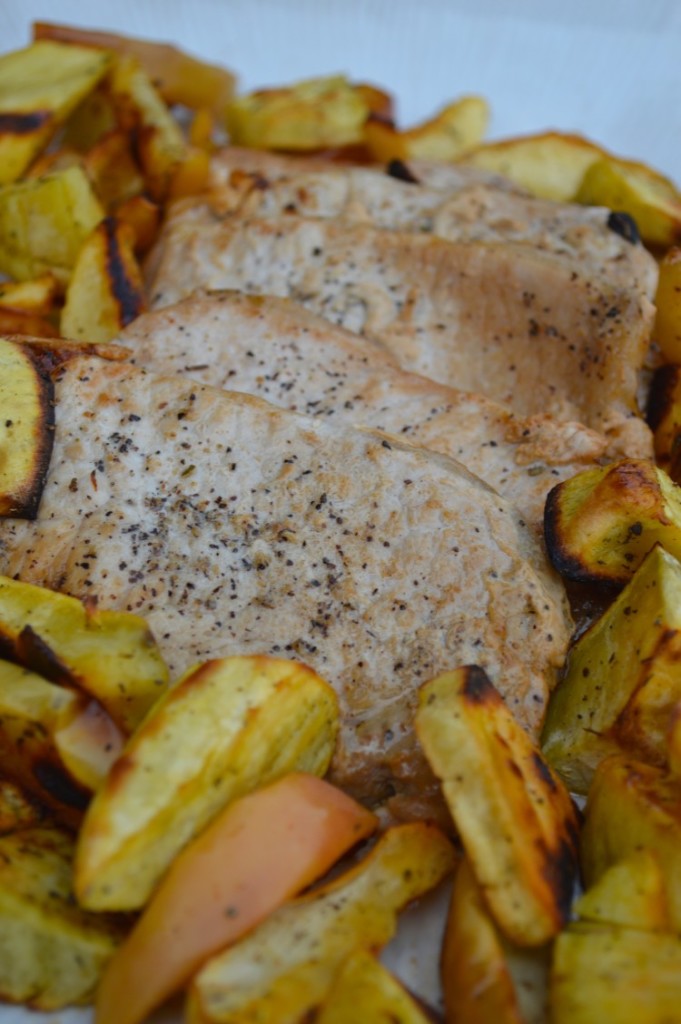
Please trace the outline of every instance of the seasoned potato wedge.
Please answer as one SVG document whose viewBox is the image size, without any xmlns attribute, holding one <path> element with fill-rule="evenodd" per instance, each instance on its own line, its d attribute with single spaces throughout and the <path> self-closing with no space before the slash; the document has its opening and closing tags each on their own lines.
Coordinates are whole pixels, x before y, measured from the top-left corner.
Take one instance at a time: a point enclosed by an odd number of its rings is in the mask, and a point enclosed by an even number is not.
<svg viewBox="0 0 681 1024">
<path fill-rule="evenodd" d="M 189 671 L 161 700 L 132 738 L 90 807 L 80 834 L 76 864 L 76 891 L 82 904 L 91 909 L 135 909 L 143 905 L 176 854 L 230 801 L 293 770 L 324 775 L 332 757 L 338 725 L 337 700 L 333 689 L 310 669 L 290 661 L 255 656 L 217 659 Z"/>
<path fill-rule="evenodd" d="M 24 49 L 0 56 L 0 185 L 15 181 L 47 143 L 59 125 L 64 121 L 85 95 L 93 89 L 109 68 L 112 59 L 109 53 L 76 46 L 68 46 L 52 41 L 39 41 Z"/>
<path fill-rule="evenodd" d="M 429 1020 L 401 984 L 373 954 L 363 947 L 353 952 L 338 971 L 330 990 L 315 1019 L 315 1024 L 353 1024 L 358 1021 L 370 1022 L 374 1024 L 429 1024 Z"/>
<path fill-rule="evenodd" d="M 666 364 L 657 368 L 653 375 L 649 390 L 647 408 L 647 421 L 654 433 L 655 456 L 658 462 L 669 474 L 677 484 L 678 480 L 673 474 L 671 466 L 673 453 L 678 444 L 681 433 L 681 364 Z"/>
<path fill-rule="evenodd" d="M 46 816 L 45 809 L 31 796 L 13 781 L 0 776 L 0 836 L 41 825 Z"/>
<path fill-rule="evenodd" d="M 604 156 L 588 166 L 573 201 L 596 206 L 603 206 L 626 213 L 634 219 L 643 240 L 650 245 L 668 247 L 681 240 L 681 196 L 670 180 L 642 164 Z"/>
<path fill-rule="evenodd" d="M 126 732 L 133 731 L 168 683 L 168 670 L 145 621 L 138 616 L 126 612 L 102 611 L 84 605 L 75 598 L 5 577 L 0 577 L 0 654 L 24 665 L 53 682 L 72 685 L 89 693 L 108 711 L 114 721 Z"/>
<path fill-rule="evenodd" d="M 681 492 L 666 473 L 649 461 L 625 459 L 608 466 L 585 470 L 553 488 L 547 497 L 544 522 L 547 551 L 554 566 L 564 577 L 580 582 L 597 582 L 621 585 L 629 580 L 648 552 L 658 542 L 676 558 L 681 558 Z"/>
<path fill-rule="evenodd" d="M 681 248 L 672 248 L 665 255 L 659 265 L 659 278 L 655 301 L 656 315 L 653 336 L 665 357 L 674 362 L 681 362 Z"/>
<path fill-rule="evenodd" d="M 0 408 L 4 412 L 0 419 L 0 515 L 32 519 L 37 515 L 45 477 L 49 468 L 54 434 L 53 388 L 49 374 L 41 372 L 25 346 L 4 338 L 0 338 Z"/>
<path fill-rule="evenodd" d="M 0 660 L 0 752 L 4 771 L 53 810 L 57 817 L 67 825 L 77 826 L 91 793 L 100 785 L 123 744 L 122 734 L 88 695 L 50 682 L 22 667 Z"/>
<path fill-rule="evenodd" d="M 87 152 L 97 145 L 106 135 L 119 129 L 118 116 L 106 79 L 87 95 L 66 121 L 61 139 L 61 148 L 74 151 L 81 154 Z"/>
<path fill-rule="evenodd" d="M 489 120 L 489 106 L 482 97 L 468 96 L 448 105 L 433 118 L 409 130 L 399 131 L 380 119 L 368 120 L 364 130 L 364 140 L 372 156 L 376 161 L 386 163 L 396 159 L 405 161 L 412 159 L 454 161 L 480 144 L 485 134 Z"/>
<path fill-rule="evenodd" d="M 107 210 L 111 210 L 114 206 L 142 193 L 145 187 L 145 182 L 132 153 L 130 134 L 119 130 L 114 130 L 107 134 L 83 155 L 82 164 L 92 184 L 99 199 Z"/>
<path fill-rule="evenodd" d="M 377 950 L 394 935 L 397 914 L 407 903 L 435 887 L 452 869 L 455 854 L 450 843 L 436 828 L 421 822 L 392 828 L 385 833 L 365 859 L 352 869 L 319 889 L 282 907 L 242 940 L 212 960 L 198 974 L 191 988 L 189 1022 L 238 1022 L 275 1021 L 279 1024 L 297 1024 L 326 1001 L 339 967 L 356 948 Z"/>
<path fill-rule="evenodd" d="M 309 151 L 353 145 L 363 142 L 363 130 L 370 111 L 365 98 L 344 76 L 337 76 L 305 80 L 288 87 L 262 90 L 235 98 L 227 107 L 227 123 L 232 144 L 262 149 Z"/>
<path fill-rule="evenodd" d="M 130 198 L 116 207 L 115 215 L 118 222 L 127 226 L 133 231 L 135 252 L 143 254 L 150 249 L 156 238 L 161 222 L 162 207 L 144 195 L 138 195 Z"/>
<path fill-rule="evenodd" d="M 12 282 L 6 281 L 0 283 L 0 307 L 18 312 L 40 315 L 45 315 L 51 313 L 55 310 L 60 287 L 55 277 L 50 274 L 45 274 L 37 278 L 21 282 Z"/>
<path fill-rule="evenodd" d="M 589 924 L 573 924 L 558 937 L 555 945 L 550 988 L 550 1019 L 553 1024 L 662 1024 L 678 1020 L 681 1001 L 681 940 L 675 935 L 667 933 L 647 933 L 640 930 Z"/>
<path fill-rule="evenodd" d="M 671 774 L 681 779 L 681 702 L 675 705 L 670 715 L 668 731 L 668 766 Z"/>
<path fill-rule="evenodd" d="M 499 932 L 483 899 L 482 894 L 468 860 L 464 858 L 457 871 L 449 909 L 442 953 L 442 976 L 446 1024 L 543 1024 L 546 1017 L 546 996 L 548 963 L 543 950 L 510 950 L 508 943 Z M 521 984 L 517 984 L 514 972 L 518 974 Z"/>
<path fill-rule="evenodd" d="M 582 865 L 587 886 L 593 885 L 610 866 L 641 850 L 653 850 L 660 864 L 668 894 L 668 911 L 675 931 L 681 931 L 681 781 L 656 767 L 615 755 L 602 762 L 595 774 L 587 802 L 581 845 Z"/>
<path fill-rule="evenodd" d="M 681 698 L 681 564 L 657 545 L 646 557 L 627 586 L 602 616 L 582 635 L 570 651 L 566 673 L 551 696 L 543 734 L 543 753 L 572 791 L 586 795 L 596 766 L 603 758 L 620 750 L 645 761 L 665 766 L 668 755 L 668 728 L 672 708 Z"/>
<path fill-rule="evenodd" d="M 509 939 L 521 946 L 542 945 L 562 927 L 569 912 L 577 864 L 576 838 L 577 819 L 570 795 L 513 716 L 481 668 L 465 667 L 438 677 L 421 687 L 416 732 L 431 766 L 442 783 L 443 792 L 477 880 L 499 926 Z"/>
<path fill-rule="evenodd" d="M 572 201 L 589 166 L 597 160 L 606 155 L 600 147 L 578 135 L 549 132 L 536 135 L 512 138 L 483 145 L 463 158 L 462 163 L 483 168 L 506 176 L 535 196 L 566 202 Z"/>
<path fill-rule="evenodd" d="M 76 262 L 66 293 L 65 305 L 61 317 L 61 332 L 64 337 L 104 343 L 117 336 L 123 328 L 142 312 L 144 304 L 144 293 L 142 273 L 134 251 L 135 238 L 132 230 L 113 217 L 107 217 L 97 227 L 83 245 Z"/>
<path fill-rule="evenodd" d="M 195 109 L 205 107 L 212 109 L 217 116 L 224 117 L 224 110 L 233 93 L 235 82 L 234 75 L 227 69 L 198 60 L 174 46 L 117 34 L 43 22 L 38 22 L 33 25 L 34 38 L 57 40 L 66 43 L 99 48 L 135 58 L 141 64 L 149 78 L 154 82 L 164 100 L 169 104 L 181 104 Z"/>
<path fill-rule="evenodd" d="M 605 870 L 595 884 L 579 897 L 574 906 L 574 912 L 580 919 L 602 924 L 615 925 L 652 931 L 672 931 L 667 905 L 667 892 L 660 864 L 653 850 L 643 849 L 634 852 Z"/>
<path fill-rule="evenodd" d="M 135 133 L 137 152 L 151 196 L 157 200 L 165 198 L 173 173 L 185 155 L 185 144 L 182 132 L 143 67 L 133 57 L 121 57 L 115 64 L 110 74 L 109 83 L 121 126 L 126 131 Z"/>
<path fill-rule="evenodd" d="M 73 1004 L 90 1003 L 104 967 L 124 934 L 123 923 L 108 916 L 89 914 L 78 907 L 73 898 L 71 879 L 73 841 L 68 834 L 53 826 L 22 830 L 0 838 L 0 998 L 26 1003 L 37 1009 L 54 1010 Z"/>
<path fill-rule="evenodd" d="M 73 166 L 34 180 L 26 180 L 0 189 L 0 270 L 19 280 L 32 279 L 48 271 L 62 283 L 66 283 L 82 243 L 104 216 L 104 211 L 81 167 Z"/>
</svg>

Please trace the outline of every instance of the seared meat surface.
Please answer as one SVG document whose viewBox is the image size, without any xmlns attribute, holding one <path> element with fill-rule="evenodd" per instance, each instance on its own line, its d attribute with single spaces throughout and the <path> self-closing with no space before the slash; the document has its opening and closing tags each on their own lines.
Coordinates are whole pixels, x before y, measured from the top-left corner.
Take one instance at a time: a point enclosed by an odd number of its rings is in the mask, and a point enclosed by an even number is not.
<svg viewBox="0 0 681 1024">
<path fill-rule="evenodd" d="M 443 669 L 467 663 L 482 664 L 526 727 L 536 734 L 549 690 L 566 649 L 569 626 L 560 590 L 551 577 L 530 565 L 534 540 L 506 501 L 452 460 L 381 435 L 286 412 L 254 398 L 200 385 L 186 378 L 157 376 L 129 365 L 80 355 L 55 372 L 56 428 L 53 455 L 36 521 L 0 520 L 0 572 L 145 615 L 175 675 L 199 659 L 235 653 L 266 652 L 307 661 L 335 686 L 344 712 L 341 740 L 333 768 L 333 780 L 368 802 L 387 802 L 399 813 L 427 813 L 437 806 L 437 790 L 414 741 L 412 718 L 417 686 Z"/>
</svg>

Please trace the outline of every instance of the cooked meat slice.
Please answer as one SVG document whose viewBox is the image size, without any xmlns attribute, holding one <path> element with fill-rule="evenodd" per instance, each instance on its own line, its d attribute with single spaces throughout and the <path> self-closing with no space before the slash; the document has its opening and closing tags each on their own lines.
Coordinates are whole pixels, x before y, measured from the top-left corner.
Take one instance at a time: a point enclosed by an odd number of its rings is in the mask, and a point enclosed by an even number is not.
<svg viewBox="0 0 681 1024">
<path fill-rule="evenodd" d="M 195 295 L 175 306 L 142 315 L 121 333 L 119 340 L 133 351 L 132 361 L 157 373 L 178 373 L 204 383 L 257 395 L 282 407 L 338 423 L 354 424 L 380 429 L 455 458 L 505 496 L 531 526 L 541 534 L 545 497 L 554 484 L 599 461 L 608 445 L 603 437 L 578 424 L 559 423 L 546 416 L 522 418 L 484 396 L 458 391 L 400 370 L 388 350 L 332 325 L 289 300 L 226 292 Z"/>
<path fill-rule="evenodd" d="M 430 233 L 451 241 L 509 241 L 530 245 L 573 261 L 592 276 L 598 274 L 653 301 L 658 274 L 656 261 L 640 243 L 632 244 L 607 226 L 611 210 L 543 200 L 503 191 L 495 186 L 473 181 L 449 193 L 430 187 L 416 186 L 392 178 L 380 171 L 365 168 L 339 167 L 328 170 L 298 174 L 268 182 L 259 175 L 239 175 L 207 201 L 212 209 L 233 209 L 242 216 L 268 218 L 293 213 L 308 217 L 338 218 L 368 222 L 382 228 Z"/>
<path fill-rule="evenodd" d="M 155 308 L 174 303 L 200 286 L 290 297 L 333 322 L 386 344 L 404 368 L 451 386 L 482 393 L 510 405 L 520 416 L 548 413 L 565 420 L 577 420 L 605 434 L 612 453 L 651 455 L 650 432 L 636 410 L 638 373 L 647 352 L 654 308 L 647 299 L 573 269 L 558 257 L 513 243 L 453 243 L 425 235 L 377 229 L 371 225 L 287 216 L 263 221 L 211 214 L 205 205 L 180 208 L 170 215 L 150 270 L 150 295 Z"/>
<path fill-rule="evenodd" d="M 482 664 L 525 726 L 535 735 L 567 643 L 569 624 L 557 584 L 529 564 L 533 539 L 503 499 L 454 461 L 379 434 L 342 427 L 281 410 L 252 397 L 210 388 L 179 377 L 160 378 L 131 366 L 78 357 L 55 372 L 56 428 L 53 455 L 37 521 L 0 520 L 0 572 L 145 615 L 175 674 L 198 660 L 240 652 L 274 653 L 307 661 L 336 687 L 342 704 L 342 736 L 332 778 L 365 800 L 381 803 L 394 794 L 433 808 L 436 792 L 412 735 L 415 687 L 445 668 L 466 663 Z"/>
</svg>

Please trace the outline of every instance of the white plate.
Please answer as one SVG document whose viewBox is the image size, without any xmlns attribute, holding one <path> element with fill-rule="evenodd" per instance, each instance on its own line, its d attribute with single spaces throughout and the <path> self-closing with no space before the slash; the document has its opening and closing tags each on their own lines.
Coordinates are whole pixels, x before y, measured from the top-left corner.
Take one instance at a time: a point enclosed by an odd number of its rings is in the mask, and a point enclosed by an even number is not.
<svg viewBox="0 0 681 1024">
<path fill-rule="evenodd" d="M 398 97 L 400 119 L 406 123 L 426 116 L 457 94 L 483 93 L 493 106 L 492 137 L 552 128 L 581 132 L 620 154 L 644 160 L 679 181 L 681 177 L 681 5 L 674 0 L 484 0 L 212 0 L 89 0 L 86 6 L 79 0 L 0 0 L 0 48 L 7 51 L 29 42 L 31 21 L 41 19 L 106 28 L 173 42 L 236 71 L 243 89 L 337 71 L 384 86 Z M 411 928 L 403 929 L 390 954 L 391 962 L 413 987 L 425 992 L 434 985 L 438 929 L 429 910 L 419 924 L 419 945 L 410 944 Z M 71 1011 L 48 1016 L 0 1006 L 0 1024 L 88 1024 L 90 1013 Z M 158 1018 L 159 1023 L 180 1020 L 180 1013 Z"/>
</svg>

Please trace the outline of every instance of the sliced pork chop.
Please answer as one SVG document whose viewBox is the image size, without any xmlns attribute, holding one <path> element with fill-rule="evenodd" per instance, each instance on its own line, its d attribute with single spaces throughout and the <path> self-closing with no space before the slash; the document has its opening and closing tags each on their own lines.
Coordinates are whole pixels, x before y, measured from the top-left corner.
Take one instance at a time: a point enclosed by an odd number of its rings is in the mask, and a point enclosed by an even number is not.
<svg viewBox="0 0 681 1024">
<path fill-rule="evenodd" d="M 287 216 L 260 221 L 209 213 L 204 202 L 172 211 L 149 269 L 151 302 L 157 308 L 173 303 L 200 287 L 289 297 L 333 322 L 386 344 L 403 368 L 457 388 L 479 392 L 510 405 L 521 416 L 549 413 L 562 420 L 579 420 L 608 437 L 612 454 L 651 455 L 651 436 L 637 409 L 638 374 L 648 348 L 654 308 L 647 299 L 573 269 L 558 257 L 512 243 L 453 243 L 425 235 L 377 229 L 373 225 Z"/>
<path fill-rule="evenodd" d="M 376 804 L 395 796 L 433 810 L 436 788 L 414 741 L 412 718 L 417 686 L 443 669 L 471 662 L 485 667 L 525 726 L 536 735 L 548 692 L 566 649 L 569 625 L 556 584 L 532 568 L 527 557 L 534 542 L 505 501 L 454 461 L 378 435 L 295 415 L 254 398 L 206 387 L 178 377 L 161 378 L 129 365 L 79 356 L 55 372 L 56 429 L 52 459 L 36 521 L 0 520 L 0 572 L 145 615 L 175 674 L 200 659 L 243 652 L 271 653 L 307 661 L 336 687 L 342 707 L 342 733 L 332 778 L 363 799 Z"/>
<path fill-rule="evenodd" d="M 260 175 L 234 175 L 228 184 L 205 201 L 214 210 L 234 210 L 242 216 L 265 218 L 294 213 L 308 217 L 338 218 L 368 222 L 382 228 L 430 233 L 451 241 L 509 241 L 529 245 L 575 262 L 575 267 L 625 287 L 653 301 L 658 277 L 657 263 L 640 243 L 629 241 L 608 225 L 613 223 L 610 210 L 539 199 L 501 190 L 497 186 L 473 181 L 450 192 L 397 180 L 380 171 L 353 167 L 335 168 L 314 172 L 300 173 L 269 182 Z"/>
<path fill-rule="evenodd" d="M 389 351 L 323 320 L 289 300 L 226 292 L 195 295 L 171 307 L 142 315 L 124 330 L 118 340 L 132 351 L 132 361 L 155 372 L 185 374 L 200 382 L 256 395 L 283 407 L 337 423 L 347 423 L 380 429 L 455 458 L 505 496 L 540 535 L 542 528 L 544 504 L 549 488 L 602 458 L 608 445 L 603 437 L 580 425 L 560 423 L 548 417 L 522 418 L 484 396 L 458 391 L 400 370 Z"/>
</svg>

